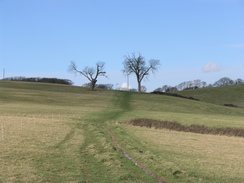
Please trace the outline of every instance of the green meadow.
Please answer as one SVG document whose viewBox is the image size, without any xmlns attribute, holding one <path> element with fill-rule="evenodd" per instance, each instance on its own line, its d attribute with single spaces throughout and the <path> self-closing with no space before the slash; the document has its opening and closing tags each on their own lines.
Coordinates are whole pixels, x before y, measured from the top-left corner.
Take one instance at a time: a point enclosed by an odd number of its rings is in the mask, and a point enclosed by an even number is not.
<svg viewBox="0 0 244 183">
<path fill-rule="evenodd" d="M 127 121 L 138 118 L 147 118 L 165 121 L 175 121 L 187 126 L 194 124 L 203 125 L 214 128 L 221 127 L 244 128 L 244 85 L 240 85 L 180 92 L 181 95 L 191 96 L 201 101 L 197 101 L 168 96 L 143 93 L 107 90 L 100 90 L 92 91 L 88 88 L 53 84 L 0 81 L 0 182 L 78 182 L 82 183 L 89 182 L 158 182 L 159 179 L 168 182 L 176 183 L 181 182 L 202 182 L 207 183 L 244 182 L 244 138 L 231 136 L 191 133 L 132 126 Z M 224 104 L 236 104 L 238 108 L 222 106 Z M 130 157 L 137 161 L 137 164 L 124 155 L 125 150 Z M 148 172 L 153 172 L 154 176 L 150 176 Z"/>
<path fill-rule="evenodd" d="M 174 92 L 186 96 L 190 96 L 198 99 L 205 102 L 217 104 L 221 105 L 228 104 L 233 104 L 238 106 L 244 108 L 244 102 L 243 97 L 244 99 L 243 85 L 233 85 L 229 86 L 225 86 L 210 88 L 204 88 L 196 90 L 186 90 L 178 92 Z"/>
</svg>

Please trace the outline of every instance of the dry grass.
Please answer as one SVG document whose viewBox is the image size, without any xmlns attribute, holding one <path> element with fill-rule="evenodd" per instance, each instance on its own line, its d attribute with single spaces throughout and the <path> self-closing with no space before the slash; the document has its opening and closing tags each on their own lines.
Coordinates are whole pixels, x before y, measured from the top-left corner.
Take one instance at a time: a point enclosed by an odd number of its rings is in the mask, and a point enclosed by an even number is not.
<svg viewBox="0 0 244 183">
<path fill-rule="evenodd" d="M 125 121 L 135 118 L 141 117 L 173 121 L 177 121 L 184 125 L 203 124 L 213 127 L 242 127 L 244 112 L 242 108 L 232 108 L 177 98 L 173 97 L 101 90 L 93 92 L 78 87 L 14 82 L 0 82 L 0 173 L 0 182 L 153 182 L 152 179 L 126 158 L 122 154 L 114 145 L 109 135 L 104 132 L 102 125 L 97 123 L 102 120 L 115 136 L 122 146 L 128 150 L 131 156 L 142 162 L 149 169 L 172 182 L 243 182 L 243 138 L 207 135 L 169 131 L 159 130 L 116 124 L 112 124 L 114 120 Z"/>
<path fill-rule="evenodd" d="M 7 182 L 13 182 L 17 181 L 26 182 L 41 182 L 43 178 L 37 165 L 39 160 L 46 158 L 50 162 L 44 162 L 46 171 L 50 167 L 54 168 L 58 165 L 53 165 L 52 159 L 48 157 L 60 154 L 60 152 L 57 148 L 57 145 L 70 133 L 72 126 L 65 122 L 72 120 L 69 117 L 65 118 L 63 117 L 57 118 L 57 116 L 50 116 L 46 115 L 37 117 L 38 116 L 20 114 L 18 115 L 7 115 L 0 115 L 0 129 L 1 127 L 0 146 L 1 151 L 0 162 L 1 166 L 0 167 L 0 181 Z M 62 153 L 66 154 L 69 156 L 75 155 L 74 154 L 75 149 L 71 149 L 82 143 L 82 133 L 77 130 L 70 141 L 69 139 L 69 145 Z M 62 159 L 58 160 L 62 162 Z"/>
<path fill-rule="evenodd" d="M 152 168 L 161 175 L 169 178 L 170 182 L 244 182 L 244 176 L 243 174 L 244 170 L 244 156 L 243 158 L 244 150 L 244 138 L 209 135 L 206 135 L 171 131 L 159 130 L 145 128 L 131 127 L 125 127 L 129 135 L 130 134 L 134 135 L 129 137 L 136 141 L 131 150 L 143 163 Z M 142 145 L 137 148 L 141 151 L 135 150 L 139 140 Z"/>
</svg>

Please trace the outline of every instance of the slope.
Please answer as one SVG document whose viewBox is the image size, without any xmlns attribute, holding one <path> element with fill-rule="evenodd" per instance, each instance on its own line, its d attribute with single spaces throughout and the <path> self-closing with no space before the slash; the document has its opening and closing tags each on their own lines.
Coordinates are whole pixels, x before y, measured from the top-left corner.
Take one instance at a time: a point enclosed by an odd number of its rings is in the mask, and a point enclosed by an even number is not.
<svg viewBox="0 0 244 183">
<path fill-rule="evenodd" d="M 132 162 L 122 155 L 121 151 L 115 148 L 109 136 L 98 122 L 102 120 L 108 120 L 121 111 L 121 107 L 126 105 L 122 99 L 119 106 L 114 104 L 122 97 L 115 95 L 115 91 L 110 91 L 98 90 L 93 92 L 86 88 L 70 86 L 21 82 L 10 82 L 0 81 L 0 147 L 1 151 L 0 162 L 0 182 L 107 182 L 154 182 L 153 178 L 147 175 L 132 163 Z"/>
<path fill-rule="evenodd" d="M 225 86 L 221 87 L 207 88 L 192 90 L 187 90 L 175 92 L 173 93 L 177 93 L 184 96 L 196 98 L 200 100 L 201 101 L 222 105 L 227 104 L 233 104 L 238 106 L 244 108 L 244 85 L 233 85 L 231 86 Z"/>
<path fill-rule="evenodd" d="M 125 114 L 116 120 L 123 122 L 135 118 L 149 118 L 168 121 L 174 121 L 179 122 L 184 125 L 189 125 L 196 124 L 209 126 L 216 127 L 243 127 L 244 112 L 244 108 L 234 108 L 222 106 L 204 102 L 168 96 L 163 95 L 145 94 L 132 93 L 131 95 L 130 110 Z"/>
<path fill-rule="evenodd" d="M 154 178 L 145 173 L 137 166 L 123 155 L 123 153 L 113 142 L 110 135 L 104 130 L 103 125 L 115 136 L 118 142 L 126 149 L 129 154 L 158 175 L 172 182 L 219 182 L 239 182 L 244 180 L 242 175 L 243 167 L 239 166 L 244 162 L 242 158 L 244 143 L 242 138 L 215 136 L 141 128 L 128 126 L 126 122 L 131 119 L 141 117 L 165 120 L 176 121 L 186 125 L 195 124 L 202 124 L 215 127 L 243 127 L 244 108 L 231 108 L 208 103 L 166 96 L 115 91 L 99 90 L 93 92 L 85 88 L 71 86 L 18 82 L 8 82 L 0 81 L 0 125 L 1 129 L 0 144 L 1 154 L 0 159 L 1 169 L 0 182 L 157 182 Z"/>
</svg>

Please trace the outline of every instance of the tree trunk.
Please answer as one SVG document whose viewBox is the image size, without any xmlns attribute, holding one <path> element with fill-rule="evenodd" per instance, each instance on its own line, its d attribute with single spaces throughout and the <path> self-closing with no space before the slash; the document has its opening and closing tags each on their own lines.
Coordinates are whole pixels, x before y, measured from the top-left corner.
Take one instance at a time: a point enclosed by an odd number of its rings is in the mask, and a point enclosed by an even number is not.
<svg viewBox="0 0 244 183">
<path fill-rule="evenodd" d="M 138 93 L 142 92 L 141 91 L 141 83 L 138 79 Z"/>
<path fill-rule="evenodd" d="M 91 88 L 93 89 L 91 90 L 94 90 L 97 80 L 96 79 L 92 79 L 91 84 L 92 84 Z"/>
</svg>

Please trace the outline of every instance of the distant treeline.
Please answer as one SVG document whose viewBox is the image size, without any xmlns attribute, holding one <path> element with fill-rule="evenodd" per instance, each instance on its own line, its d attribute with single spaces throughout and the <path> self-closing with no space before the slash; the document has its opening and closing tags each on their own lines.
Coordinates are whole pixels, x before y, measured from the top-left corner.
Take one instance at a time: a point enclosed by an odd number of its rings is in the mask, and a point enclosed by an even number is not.
<svg viewBox="0 0 244 183">
<path fill-rule="evenodd" d="M 105 89 L 110 90 L 112 90 L 114 85 L 112 84 L 95 84 L 95 88 Z M 91 87 L 92 83 L 86 83 L 81 86 L 83 87 Z"/>
<path fill-rule="evenodd" d="M 154 92 L 171 92 L 175 91 L 190 90 L 201 88 L 206 88 L 215 87 L 226 86 L 240 84 L 244 84 L 244 80 L 240 78 L 233 80 L 227 77 L 224 77 L 220 79 L 213 84 L 208 84 L 207 82 L 199 80 L 200 79 L 191 81 L 183 82 L 175 86 L 171 86 L 165 85 L 161 87 L 154 90 Z"/>
<path fill-rule="evenodd" d="M 5 78 L 2 80 L 13 81 L 19 81 L 34 82 L 47 83 L 62 84 L 69 85 L 73 85 L 73 82 L 70 80 L 66 79 L 50 78 L 45 78 L 33 77 L 29 78 L 23 77 L 7 77 L 9 78 Z"/>
</svg>

